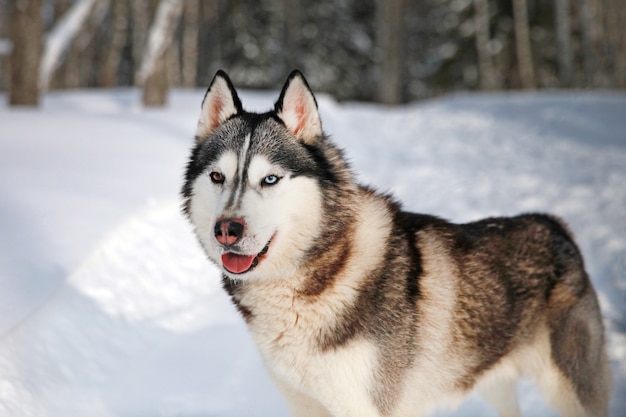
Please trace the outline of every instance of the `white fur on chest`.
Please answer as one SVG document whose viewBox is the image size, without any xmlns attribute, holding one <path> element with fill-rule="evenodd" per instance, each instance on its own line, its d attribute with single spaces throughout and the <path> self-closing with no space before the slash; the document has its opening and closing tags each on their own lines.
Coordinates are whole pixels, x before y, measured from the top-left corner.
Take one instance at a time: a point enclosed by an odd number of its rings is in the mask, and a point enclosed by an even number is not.
<svg viewBox="0 0 626 417">
<path fill-rule="evenodd" d="M 281 324 L 287 324 L 286 320 L 293 319 L 292 327 L 273 335 L 265 329 L 258 331 L 251 325 L 251 330 L 267 367 L 277 384 L 287 395 L 291 392 L 314 399 L 318 403 L 323 404 L 325 409 L 333 415 L 343 415 L 349 402 L 347 409 L 358 410 L 358 416 L 379 416 L 370 396 L 371 388 L 374 383 L 377 355 L 374 345 L 365 339 L 355 339 L 339 347 L 323 351 L 318 347 L 319 343 L 315 338 L 319 328 L 301 316 L 297 318 L 295 314 L 290 317 L 282 316 Z"/>
<path fill-rule="evenodd" d="M 361 280 L 384 259 L 381 249 L 390 233 L 390 219 L 384 214 L 386 208 L 381 201 L 370 199 L 360 201 L 361 207 L 355 231 L 351 256 L 342 272 L 323 293 L 313 298 L 300 295 L 295 288 L 301 280 L 296 276 L 287 281 L 244 283 L 251 286 L 240 294 L 239 301 L 251 310 L 253 316 L 247 324 L 270 373 L 288 397 L 291 392 L 311 398 L 324 407 L 325 411 L 335 416 L 346 415 L 346 410 L 358 410 L 357 416 L 364 417 L 380 415 L 372 399 L 378 365 L 378 355 L 375 345 L 363 337 L 356 337 L 344 344 L 323 350 L 320 344 L 322 335 L 332 330 L 345 315 L 347 307 L 355 304 L 359 288 L 365 283 Z"/>
</svg>

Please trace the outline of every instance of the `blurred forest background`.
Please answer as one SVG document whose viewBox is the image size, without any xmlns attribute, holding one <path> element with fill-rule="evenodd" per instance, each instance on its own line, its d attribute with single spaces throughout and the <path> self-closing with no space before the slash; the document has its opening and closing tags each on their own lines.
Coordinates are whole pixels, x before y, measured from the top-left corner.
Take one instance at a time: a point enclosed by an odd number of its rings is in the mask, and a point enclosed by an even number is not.
<svg viewBox="0 0 626 417">
<path fill-rule="evenodd" d="M 327 92 L 341 100 L 362 100 L 396 104 L 463 90 L 490 90 L 579 88 L 624 89 L 626 82 L 626 0 L 617 0 L 177 0 L 0 0 L 0 90 L 7 91 L 10 104 L 36 105 L 41 92 L 57 89 L 127 86 L 142 86 L 144 105 L 164 105 L 169 87 L 206 87 L 217 69 L 224 68 L 239 88 L 279 88 L 292 68 L 302 69 L 314 90 Z"/>
</svg>

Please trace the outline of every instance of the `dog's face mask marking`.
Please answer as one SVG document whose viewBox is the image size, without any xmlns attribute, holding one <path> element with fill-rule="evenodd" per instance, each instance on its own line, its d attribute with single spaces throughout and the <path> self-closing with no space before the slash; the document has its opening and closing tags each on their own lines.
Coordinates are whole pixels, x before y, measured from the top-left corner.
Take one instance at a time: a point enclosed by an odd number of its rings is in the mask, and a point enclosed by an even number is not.
<svg viewBox="0 0 626 417">
<path fill-rule="evenodd" d="M 196 147 L 189 171 L 197 171 L 195 179 L 188 178 L 187 212 L 196 228 L 196 232 L 209 257 L 232 279 L 278 278 L 292 273 L 293 266 L 309 247 L 317 234 L 321 211 L 319 184 L 312 174 L 303 168 L 313 164 L 307 147 L 322 137 L 321 126 L 314 97 L 300 74 L 296 73 L 287 81 L 273 111 L 263 114 L 248 113 L 243 110 L 240 100 L 231 82 L 224 73 L 218 72 L 205 96 L 196 134 Z"/>
</svg>

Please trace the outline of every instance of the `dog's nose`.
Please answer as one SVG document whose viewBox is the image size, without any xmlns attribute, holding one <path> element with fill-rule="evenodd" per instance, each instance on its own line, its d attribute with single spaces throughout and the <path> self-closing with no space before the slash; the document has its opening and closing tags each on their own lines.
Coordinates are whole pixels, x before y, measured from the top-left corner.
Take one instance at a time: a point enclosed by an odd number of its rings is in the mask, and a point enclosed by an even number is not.
<svg viewBox="0 0 626 417">
<path fill-rule="evenodd" d="M 216 238 L 219 243 L 223 245 L 232 245 L 236 243 L 242 236 L 244 232 L 245 227 L 245 223 L 243 219 L 239 218 L 232 219 L 226 219 L 218 220 L 215 225 L 214 232 Z"/>
</svg>

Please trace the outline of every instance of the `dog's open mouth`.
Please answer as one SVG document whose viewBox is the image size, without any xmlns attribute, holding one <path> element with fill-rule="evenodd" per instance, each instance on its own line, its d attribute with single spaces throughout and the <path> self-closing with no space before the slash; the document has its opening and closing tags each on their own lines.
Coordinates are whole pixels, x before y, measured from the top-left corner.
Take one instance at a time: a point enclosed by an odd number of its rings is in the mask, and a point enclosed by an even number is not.
<svg viewBox="0 0 626 417">
<path fill-rule="evenodd" d="M 244 255 L 231 252 L 223 253 L 221 257 L 223 266 L 228 272 L 236 274 L 241 274 L 249 271 L 256 267 L 268 252 L 271 241 L 271 239 L 263 249 L 263 250 L 256 255 Z"/>
</svg>

